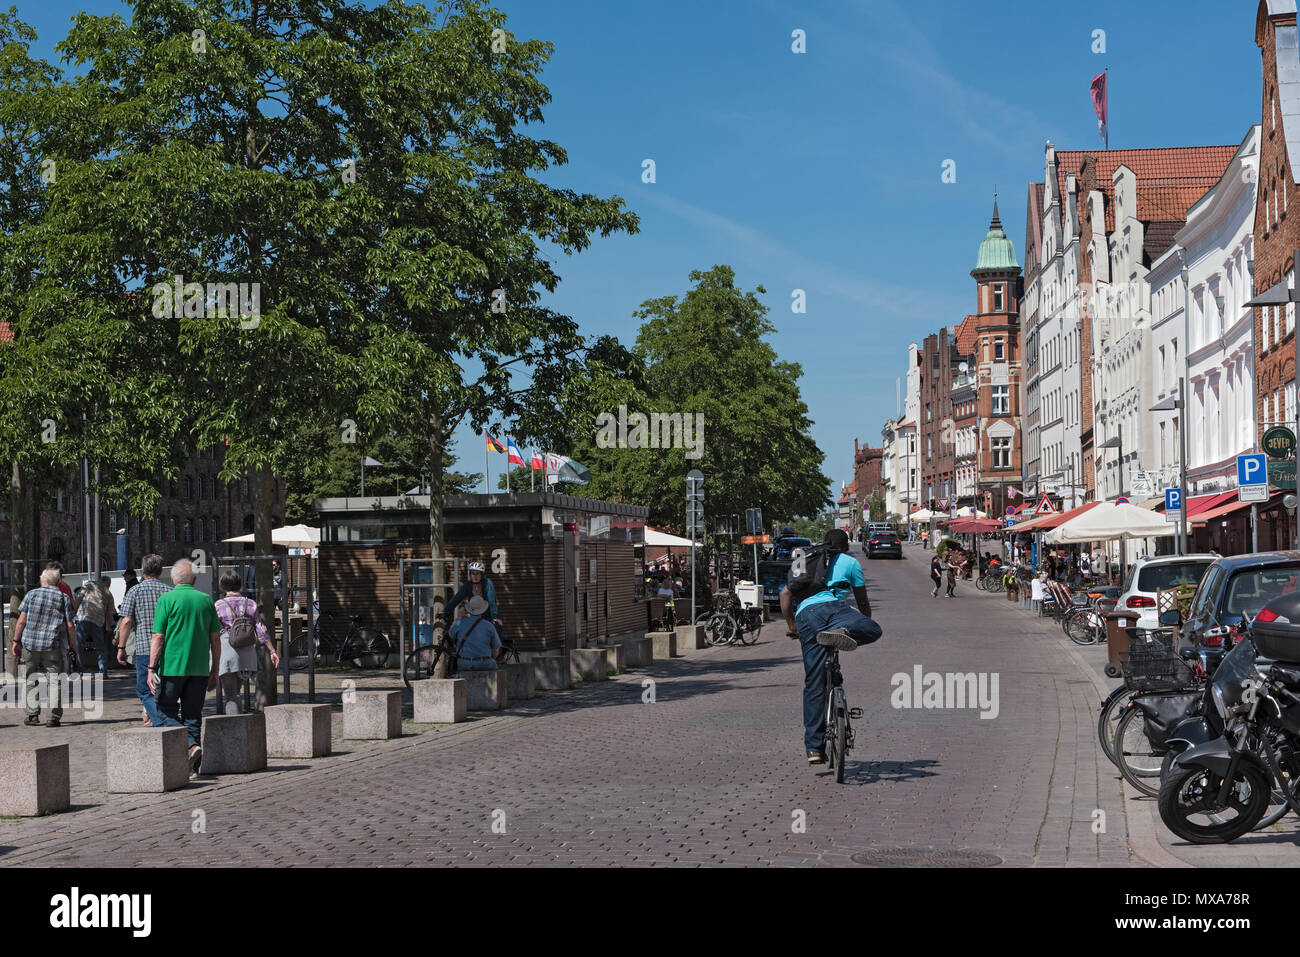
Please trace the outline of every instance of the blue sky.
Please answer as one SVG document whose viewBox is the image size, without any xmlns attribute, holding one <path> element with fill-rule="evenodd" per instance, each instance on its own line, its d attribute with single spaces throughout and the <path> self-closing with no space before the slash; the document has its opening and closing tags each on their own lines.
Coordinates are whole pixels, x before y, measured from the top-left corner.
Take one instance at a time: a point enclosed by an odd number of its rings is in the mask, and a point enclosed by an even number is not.
<svg viewBox="0 0 1300 957">
<path fill-rule="evenodd" d="M 975 290 L 969 274 L 988 223 L 996 183 L 1002 220 L 1023 262 L 1026 184 L 1042 177 L 1044 141 L 1067 150 L 1100 146 L 1087 89 L 1092 75 L 1110 70 L 1110 146 L 1117 148 L 1239 143 L 1260 112 L 1260 59 L 1253 37 L 1257 4 L 1248 0 L 1131 3 L 1102 0 L 1086 5 L 946 0 L 922 4 L 875 0 L 802 3 L 773 0 L 656 0 L 652 3 L 612 3 L 607 0 L 497 0 L 515 36 L 551 40 L 557 48 L 543 76 L 554 97 L 541 134 L 565 146 L 571 162 L 552 177 L 557 184 L 624 198 L 641 217 L 641 233 L 602 240 L 556 267 L 563 281 L 550 304 L 576 318 L 585 332 L 635 339 L 634 309 L 647 298 L 685 292 L 690 270 L 733 265 L 742 289 L 765 286 L 779 355 L 804 366 L 803 391 L 835 490 L 850 477 L 853 439 L 879 444 L 881 424 L 895 411 L 895 382 L 904 372 L 907 345 L 971 312 Z M 19 1 L 19 13 L 38 27 L 45 55 L 77 11 L 126 12 L 118 2 Z M 481 468 L 482 440 L 463 430 L 458 449 L 466 470 Z M 807 314 L 791 314 L 793 289 L 806 290 Z M 655 159 L 657 183 L 641 183 L 642 160 Z M 791 31 L 805 30 L 807 53 L 792 53 Z M 940 182 L 945 159 L 956 161 L 957 182 Z M 1091 52 L 1096 29 L 1105 30 L 1106 53 Z"/>
</svg>

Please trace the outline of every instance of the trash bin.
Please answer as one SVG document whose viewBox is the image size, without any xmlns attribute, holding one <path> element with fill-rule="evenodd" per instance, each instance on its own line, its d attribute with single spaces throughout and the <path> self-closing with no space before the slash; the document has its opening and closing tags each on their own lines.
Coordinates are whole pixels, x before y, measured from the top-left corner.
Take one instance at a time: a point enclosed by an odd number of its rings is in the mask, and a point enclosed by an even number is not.
<svg viewBox="0 0 1300 957">
<path fill-rule="evenodd" d="M 1108 650 L 1108 663 L 1104 669 L 1107 676 L 1114 678 L 1122 676 L 1121 656 L 1127 656 L 1130 646 L 1128 628 L 1135 627 L 1139 618 L 1136 612 L 1125 609 L 1107 611 L 1104 616 L 1106 623 Z"/>
</svg>

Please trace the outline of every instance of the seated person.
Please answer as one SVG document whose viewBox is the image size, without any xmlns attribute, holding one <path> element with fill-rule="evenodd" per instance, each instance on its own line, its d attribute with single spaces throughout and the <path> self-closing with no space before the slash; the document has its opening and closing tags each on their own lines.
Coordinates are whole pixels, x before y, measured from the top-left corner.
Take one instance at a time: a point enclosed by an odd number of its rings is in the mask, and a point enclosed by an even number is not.
<svg viewBox="0 0 1300 957">
<path fill-rule="evenodd" d="M 488 670 L 498 670 L 498 664 L 504 657 L 500 636 L 493 622 L 485 617 L 489 611 L 488 601 L 481 596 L 474 595 L 463 603 L 466 613 L 463 617 L 458 618 L 451 627 L 449 634 L 457 655 L 459 671 Z"/>
</svg>

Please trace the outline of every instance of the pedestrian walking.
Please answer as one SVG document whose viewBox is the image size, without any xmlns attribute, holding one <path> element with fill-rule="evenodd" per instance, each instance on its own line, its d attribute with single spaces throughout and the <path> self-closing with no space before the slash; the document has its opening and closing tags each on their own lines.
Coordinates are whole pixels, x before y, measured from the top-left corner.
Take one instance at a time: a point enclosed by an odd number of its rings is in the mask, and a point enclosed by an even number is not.
<svg viewBox="0 0 1300 957">
<path fill-rule="evenodd" d="M 60 727 L 62 716 L 61 681 L 67 644 L 76 641 L 72 602 L 60 589 L 61 575 L 58 569 L 48 568 L 41 573 L 41 586 L 26 594 L 20 606 L 11 651 L 16 656 L 21 656 L 21 667 L 27 672 L 24 683 L 25 725 L 40 726 L 41 700 L 37 693 L 38 675 L 43 672 L 46 678 L 49 709 L 48 727 Z"/>
<path fill-rule="evenodd" d="M 937 597 L 941 582 L 944 565 L 942 558 L 937 554 L 932 557 L 930 565 L 930 577 L 933 583 L 932 597 Z"/>
<path fill-rule="evenodd" d="M 954 593 L 956 582 L 957 566 L 956 561 L 950 558 L 947 562 L 946 567 L 947 584 L 946 597 L 951 598 L 955 597 Z"/>
<path fill-rule="evenodd" d="M 196 778 L 201 764 L 201 718 L 206 692 L 216 689 L 221 655 L 220 636 L 222 625 L 211 598 L 192 587 L 196 578 L 192 562 L 181 559 L 171 569 L 173 588 L 158 599 L 152 629 L 148 671 L 149 688 L 156 696 L 162 727 L 186 727 L 189 743 L 190 778 Z"/>
<path fill-rule="evenodd" d="M 136 669 L 136 693 L 142 705 L 142 723 L 147 726 L 162 726 L 161 717 L 157 709 L 156 697 L 148 683 L 148 671 L 151 639 L 157 603 L 171 588 L 159 580 L 163 565 L 163 559 L 158 554 L 148 554 L 143 557 L 141 571 L 144 577 L 124 598 L 115 644 L 117 648 L 119 663 L 128 665 L 127 641 L 132 640 L 131 657 Z"/>
<path fill-rule="evenodd" d="M 270 643 L 268 630 L 259 616 L 256 602 L 241 594 L 242 576 L 236 571 L 230 570 L 221 575 L 220 584 L 225 596 L 214 604 L 221 625 L 219 679 L 225 715 L 236 715 L 243 712 L 238 699 L 244 681 L 255 681 L 260 668 L 256 645 L 261 644 L 267 646 L 272 667 L 278 669 L 281 660 Z M 247 630 L 252 627 L 253 641 L 247 641 Z"/>
<path fill-rule="evenodd" d="M 93 647 L 97 655 L 99 672 L 102 676 L 107 677 L 108 655 L 104 632 L 106 610 L 100 586 L 88 579 L 79 589 L 80 603 L 74 615 L 77 651 L 79 657 L 87 647 Z"/>
</svg>

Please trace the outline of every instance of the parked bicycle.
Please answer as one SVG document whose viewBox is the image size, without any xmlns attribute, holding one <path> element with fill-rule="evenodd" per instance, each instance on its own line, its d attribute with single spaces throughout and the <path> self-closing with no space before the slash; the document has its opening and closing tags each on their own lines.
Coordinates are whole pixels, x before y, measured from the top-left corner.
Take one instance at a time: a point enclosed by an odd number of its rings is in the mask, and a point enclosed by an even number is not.
<svg viewBox="0 0 1300 957">
<path fill-rule="evenodd" d="M 309 639 L 305 631 L 289 642 L 289 668 L 298 672 L 307 668 L 311 657 L 315 658 L 318 664 L 327 663 L 332 656 L 334 665 L 350 664 L 357 667 L 381 668 L 385 666 L 394 646 L 392 641 L 384 631 L 361 626 L 362 616 L 350 616 L 350 626 L 341 640 L 322 624 L 318 623 L 315 632 L 315 647 L 309 649 Z"/>
<path fill-rule="evenodd" d="M 733 589 L 717 594 L 711 607 L 697 615 L 696 623 L 704 625 L 706 640 L 710 645 L 722 645 L 736 643 L 749 645 L 756 643 L 763 621 L 762 609 L 757 606 L 744 606 Z"/>
</svg>

